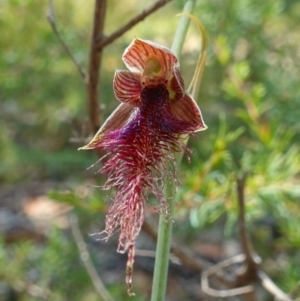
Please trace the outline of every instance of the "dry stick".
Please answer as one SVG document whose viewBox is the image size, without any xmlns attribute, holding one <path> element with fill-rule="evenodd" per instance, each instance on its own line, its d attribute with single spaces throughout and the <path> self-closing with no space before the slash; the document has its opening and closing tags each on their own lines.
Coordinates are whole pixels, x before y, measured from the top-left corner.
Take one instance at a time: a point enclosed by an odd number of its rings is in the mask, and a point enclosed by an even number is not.
<svg viewBox="0 0 300 301">
<path fill-rule="evenodd" d="M 262 270 L 258 271 L 258 278 L 260 279 L 263 286 L 268 292 L 274 296 L 276 300 L 281 301 L 291 301 L 295 300 L 293 299 L 288 295 L 281 290 L 268 276 L 267 273 L 266 275 Z"/>
<path fill-rule="evenodd" d="M 172 0 L 159 0 L 147 8 L 141 13 L 132 19 L 126 24 L 114 32 L 110 35 L 108 37 L 104 38 L 100 35 L 100 40 L 97 46 L 98 51 L 101 51 L 106 45 L 110 44 L 129 30 L 138 23 L 145 19 L 148 16 Z"/>
<path fill-rule="evenodd" d="M 87 89 L 88 107 L 89 115 L 93 133 L 96 134 L 100 126 L 100 109 L 98 95 L 99 97 L 99 87 L 98 83 L 100 79 L 100 73 L 99 71 L 101 66 L 102 50 L 98 51 L 96 48 L 96 42 L 99 37 L 102 38 L 103 36 L 104 22 L 106 10 L 106 0 L 96 0 L 95 5 L 93 29 L 90 48 L 89 65 L 89 76 L 87 84 Z"/>
<path fill-rule="evenodd" d="M 96 290 L 101 297 L 104 301 L 115 301 L 107 290 L 99 276 L 90 258 L 90 255 L 79 228 L 78 224 L 78 220 L 76 216 L 72 215 L 69 220 L 73 236 L 78 248 L 80 253 L 80 257 L 91 279 Z"/>
<path fill-rule="evenodd" d="M 58 29 L 56 23 L 55 11 L 54 7 L 53 0 L 49 0 L 49 9 L 47 14 L 47 18 L 51 26 L 53 31 L 66 52 L 76 66 L 84 81 L 86 81 L 88 77 L 88 74 L 84 67 L 78 62 L 73 53 L 66 43 L 65 43 L 64 39 Z"/>
<path fill-rule="evenodd" d="M 209 277 L 215 275 L 226 267 L 234 264 L 237 263 L 245 261 L 246 258 L 244 254 L 240 254 L 227 260 L 225 260 L 217 264 L 210 268 L 206 271 L 202 273 L 201 280 L 202 291 L 209 295 L 217 297 L 230 297 L 249 293 L 253 291 L 253 287 L 249 285 L 247 286 L 232 289 L 224 290 L 218 290 L 214 289 L 209 286 Z"/>
<path fill-rule="evenodd" d="M 244 285 L 250 281 L 253 281 L 257 279 L 257 272 L 258 270 L 257 265 L 253 258 L 251 250 L 251 245 L 246 228 L 245 219 L 245 194 L 244 194 L 246 178 L 248 177 L 246 173 L 241 177 L 237 178 L 237 197 L 239 210 L 238 221 L 239 230 L 240 234 L 240 238 L 243 252 L 246 257 L 245 264 L 246 262 L 246 267 L 243 274 L 238 275 L 237 280 L 237 285 Z"/>
<path fill-rule="evenodd" d="M 114 301 L 114 300 L 106 289 L 91 261 L 90 256 L 78 226 L 77 217 L 70 217 L 70 223 L 71 227 L 74 238 L 80 252 L 80 256 L 89 275 L 93 283 L 95 288 L 104 301 Z M 86 71 L 76 59 L 73 54 L 71 50 L 65 42 L 62 36 L 58 30 L 56 24 L 54 5 L 52 0 L 49 0 L 49 11 L 47 17 L 49 21 L 54 32 L 62 45 L 78 69 L 85 82 L 88 80 L 88 75 Z"/>
</svg>

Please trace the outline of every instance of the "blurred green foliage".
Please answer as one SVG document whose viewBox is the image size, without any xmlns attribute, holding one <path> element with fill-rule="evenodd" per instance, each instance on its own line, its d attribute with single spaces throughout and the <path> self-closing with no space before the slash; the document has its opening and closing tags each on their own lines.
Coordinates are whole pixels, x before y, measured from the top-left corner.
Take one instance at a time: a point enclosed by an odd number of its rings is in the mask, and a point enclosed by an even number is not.
<svg viewBox="0 0 300 301">
<path fill-rule="evenodd" d="M 190 140 L 190 148 L 194 151 L 191 164 L 184 160 L 180 172 L 183 184 L 178 193 L 177 218 L 182 222 L 184 231 L 195 233 L 207 229 L 217 222 L 224 222 L 226 236 L 236 237 L 237 204 L 236 199 L 236 177 L 247 171 L 248 175 L 246 191 L 247 224 L 257 252 L 267 262 L 273 262 L 277 270 L 268 269 L 268 264 L 264 267 L 284 291 L 291 291 L 299 281 L 300 211 L 300 120 L 299 116 L 300 98 L 300 45 L 300 2 L 293 0 L 260 1 L 256 0 L 200 0 L 196 8 L 195 15 L 200 18 L 206 29 L 209 37 L 209 49 L 207 65 L 198 101 L 209 129 Z M 87 174 L 83 171 L 97 159 L 91 152 L 77 152 L 77 147 L 83 144 L 88 135 L 85 86 L 74 65 L 62 48 L 46 20 L 47 1 L 3 0 L 0 9 L 0 26 L 1 30 L 0 57 L 0 180 L 4 183 L 47 179 L 81 181 Z M 7 255 L 1 247 L 0 260 L 1 279 L 15 289 L 30 278 L 30 269 L 38 265 L 40 287 L 51 287 L 53 300 L 96 300 L 96 296 L 85 272 L 69 273 L 79 265 L 75 246 L 71 248 L 63 233 L 52 232 L 45 248 L 39 249 L 29 243 L 14 246 Z M 174 1 L 138 25 L 105 49 L 101 74 L 100 97 L 104 120 L 117 105 L 112 89 L 112 78 L 116 68 L 125 68 L 121 60 L 121 54 L 134 37 L 153 40 L 170 47 L 177 22 L 175 15 L 180 12 L 183 1 Z M 86 67 L 89 53 L 89 39 L 92 25 L 93 5 L 77 0 L 55 1 L 57 24 L 65 39 L 79 61 Z M 124 7 L 118 0 L 109 1 L 105 28 L 107 35 L 125 22 L 153 1 L 130 0 Z M 187 38 L 181 59 L 182 71 L 187 84 L 192 75 L 199 47 L 199 36 L 196 29 L 192 27 Z M 83 204 L 73 191 L 68 195 L 55 191 L 50 195 L 62 202 L 74 205 L 83 218 L 103 210 L 103 204 L 94 197 Z M 182 230 L 174 229 L 180 237 L 187 236 Z M 69 142 L 72 137 L 82 141 L 76 144 Z M 111 287 L 113 294 L 120 297 L 118 289 Z M 37 300 L 24 294 L 23 300 Z M 10 257 L 10 268 L 4 265 Z M 272 233 L 274 226 L 277 234 Z M 53 285 L 54 278 L 58 285 Z"/>
</svg>

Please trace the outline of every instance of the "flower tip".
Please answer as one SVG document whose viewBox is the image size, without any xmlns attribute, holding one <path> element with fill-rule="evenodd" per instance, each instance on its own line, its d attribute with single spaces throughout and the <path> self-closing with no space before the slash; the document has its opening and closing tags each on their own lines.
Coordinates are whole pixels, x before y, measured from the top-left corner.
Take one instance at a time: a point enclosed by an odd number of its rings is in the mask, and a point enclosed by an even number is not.
<svg viewBox="0 0 300 301">
<path fill-rule="evenodd" d="M 200 128 L 195 131 L 197 132 L 204 131 L 208 129 L 208 125 L 207 127 L 204 123 Z"/>
<path fill-rule="evenodd" d="M 90 147 L 89 143 L 88 145 L 86 145 L 82 147 L 78 148 L 78 150 L 87 150 L 92 149 L 94 148 Z"/>
</svg>

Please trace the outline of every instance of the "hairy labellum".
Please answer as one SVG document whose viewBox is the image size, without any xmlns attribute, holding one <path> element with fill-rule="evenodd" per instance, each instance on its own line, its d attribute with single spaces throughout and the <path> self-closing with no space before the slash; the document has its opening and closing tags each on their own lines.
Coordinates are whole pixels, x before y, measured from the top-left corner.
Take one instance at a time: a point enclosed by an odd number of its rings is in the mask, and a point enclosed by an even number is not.
<svg viewBox="0 0 300 301">
<path fill-rule="evenodd" d="M 137 111 L 133 119 L 125 126 L 118 130 L 110 132 L 104 135 L 104 136 L 98 145 L 114 156 L 109 159 L 101 170 L 101 172 L 109 176 L 103 188 L 108 189 L 114 187 L 118 188 L 116 196 L 109 211 L 106 222 L 106 231 L 109 237 L 116 230 L 121 226 L 121 237 L 119 251 L 127 249 L 129 245 L 133 244 L 140 229 L 144 218 L 143 213 L 145 200 L 147 202 L 147 191 L 151 191 L 159 201 L 162 207 L 162 212 L 167 212 L 168 207 L 162 191 L 164 180 L 166 176 L 176 177 L 175 172 L 171 173 L 169 165 L 175 166 L 173 152 L 182 150 L 182 148 L 177 135 L 190 132 L 188 122 L 182 122 L 175 119 L 164 117 L 170 114 L 168 106 L 168 91 L 162 86 L 157 87 L 146 87 L 141 94 L 142 105 Z"/>
</svg>

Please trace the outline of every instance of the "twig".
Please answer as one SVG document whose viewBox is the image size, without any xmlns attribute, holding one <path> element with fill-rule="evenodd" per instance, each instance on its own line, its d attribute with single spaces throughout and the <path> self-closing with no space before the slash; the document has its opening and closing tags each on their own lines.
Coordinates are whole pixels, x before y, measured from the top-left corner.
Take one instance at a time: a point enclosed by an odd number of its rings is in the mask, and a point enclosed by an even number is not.
<svg viewBox="0 0 300 301">
<path fill-rule="evenodd" d="M 55 11 L 54 7 L 53 0 L 49 0 L 49 9 L 47 14 L 47 18 L 51 26 L 53 31 L 66 52 L 76 66 L 80 74 L 85 82 L 86 82 L 87 78 L 88 78 L 88 74 L 84 67 L 78 62 L 73 53 L 69 47 L 64 40 L 64 39 L 58 29 L 56 24 Z"/>
<path fill-rule="evenodd" d="M 135 255 L 137 256 L 144 257 L 155 258 L 156 252 L 151 250 L 136 249 L 135 251 Z"/>
<path fill-rule="evenodd" d="M 70 220 L 70 224 L 73 236 L 78 248 L 80 253 L 80 257 L 91 279 L 96 290 L 100 296 L 104 301 L 114 301 L 114 300 L 104 285 L 91 261 L 89 252 L 83 238 L 78 225 L 78 220 L 76 216 L 72 215 L 69 220 Z"/>
<path fill-rule="evenodd" d="M 209 286 L 209 277 L 215 275 L 219 272 L 226 267 L 236 263 L 242 262 L 246 260 L 246 256 L 243 254 L 241 254 L 221 262 L 208 269 L 208 270 L 202 273 L 201 280 L 201 285 L 203 292 L 211 296 L 220 297 L 230 297 L 239 295 L 246 294 L 253 292 L 253 286 L 249 285 L 242 287 L 232 289 L 224 290 L 218 290 L 214 289 Z"/>
<path fill-rule="evenodd" d="M 107 37 L 106 38 L 102 38 L 97 45 L 98 52 L 99 51 L 101 51 L 106 45 L 110 44 L 122 35 L 129 30 L 138 23 L 145 19 L 148 16 L 172 0 L 159 0 L 147 8 L 141 13 L 132 19 L 126 24 L 117 30 Z"/>
<path fill-rule="evenodd" d="M 94 15 L 93 30 L 92 34 L 90 47 L 89 66 L 89 76 L 87 86 L 88 109 L 93 132 L 95 134 L 98 130 L 100 126 L 100 110 L 99 91 L 99 87 L 98 83 L 100 79 L 100 73 L 99 71 L 101 66 L 102 50 L 99 52 L 96 48 L 96 41 L 100 36 L 100 42 L 103 36 L 104 22 L 106 10 L 106 0 L 95 0 L 95 8 Z"/>
<path fill-rule="evenodd" d="M 237 285 L 243 285 L 248 282 L 252 280 L 257 280 L 257 265 L 253 257 L 251 249 L 251 245 L 246 228 L 245 219 L 245 197 L 244 192 L 247 175 L 246 173 L 237 179 L 237 198 L 239 211 L 238 222 L 242 249 L 245 255 L 245 260 L 246 266 L 243 274 L 240 274 L 237 280 Z"/>
<path fill-rule="evenodd" d="M 259 279 L 260 279 L 262 284 L 264 288 L 276 298 L 276 300 L 283 301 L 293 301 L 293 299 L 282 291 L 268 276 L 268 275 L 263 272 L 264 271 L 259 271 L 258 274 Z"/>
</svg>

